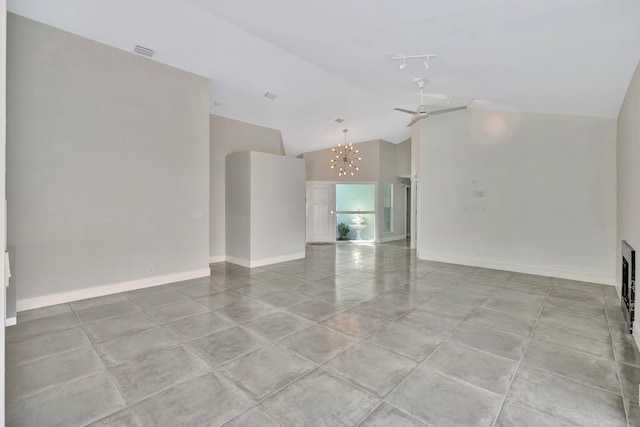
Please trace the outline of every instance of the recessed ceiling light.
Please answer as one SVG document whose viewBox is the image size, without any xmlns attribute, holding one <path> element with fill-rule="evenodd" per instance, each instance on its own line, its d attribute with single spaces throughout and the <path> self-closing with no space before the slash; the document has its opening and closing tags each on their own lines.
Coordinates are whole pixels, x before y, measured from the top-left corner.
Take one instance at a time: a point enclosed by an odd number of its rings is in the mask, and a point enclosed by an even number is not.
<svg viewBox="0 0 640 427">
<path fill-rule="evenodd" d="M 134 49 L 134 52 L 146 56 L 151 57 L 155 54 L 155 50 L 138 45 L 136 45 Z"/>
<path fill-rule="evenodd" d="M 336 117 L 335 122 L 340 123 L 341 123 L 345 120 L 341 118 L 337 118 Z"/>
<path fill-rule="evenodd" d="M 266 92 L 263 96 L 271 100 L 275 100 L 278 96 L 277 94 L 269 92 Z"/>
</svg>

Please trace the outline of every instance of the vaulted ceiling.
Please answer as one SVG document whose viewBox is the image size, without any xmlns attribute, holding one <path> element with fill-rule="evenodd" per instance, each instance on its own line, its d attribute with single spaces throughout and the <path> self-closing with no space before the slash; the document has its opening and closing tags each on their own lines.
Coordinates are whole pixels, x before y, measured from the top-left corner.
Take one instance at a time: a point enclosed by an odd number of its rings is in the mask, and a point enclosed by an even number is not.
<svg viewBox="0 0 640 427">
<path fill-rule="evenodd" d="M 633 71 L 640 60 L 640 1 L 636 0 L 321 0 L 8 0 L 9 11 L 129 52 L 137 44 L 157 50 L 153 60 L 211 78 L 211 113 L 281 130 L 288 155 L 329 147 L 343 139 L 342 128 L 349 128 L 349 143 L 381 138 L 396 143 L 409 137 L 408 115 L 393 110 L 394 106 L 413 110 L 419 103 L 419 94 L 412 78 L 427 77 L 426 104 L 456 106 L 473 102 L 473 108 L 508 109 L 518 111 L 616 118 Z M 427 70 L 421 60 L 410 60 L 403 71 L 390 55 L 436 54 Z M 267 91 L 279 95 L 274 101 L 263 96 Z"/>
</svg>

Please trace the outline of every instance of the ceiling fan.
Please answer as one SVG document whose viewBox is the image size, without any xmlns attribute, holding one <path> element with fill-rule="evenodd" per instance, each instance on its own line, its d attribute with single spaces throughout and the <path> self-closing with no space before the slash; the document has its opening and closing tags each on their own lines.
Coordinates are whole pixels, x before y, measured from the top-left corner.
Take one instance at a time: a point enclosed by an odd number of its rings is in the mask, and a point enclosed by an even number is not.
<svg viewBox="0 0 640 427">
<path fill-rule="evenodd" d="M 420 104 L 415 111 L 399 108 L 394 108 L 394 110 L 406 113 L 413 115 L 413 118 L 407 126 L 408 128 L 418 121 L 433 115 L 441 114 L 463 110 L 468 108 L 468 105 L 439 110 L 431 111 L 427 111 L 425 107 L 423 99 L 423 95 L 425 80 L 424 78 L 418 78 L 413 80 L 418 86 L 420 90 Z"/>
</svg>

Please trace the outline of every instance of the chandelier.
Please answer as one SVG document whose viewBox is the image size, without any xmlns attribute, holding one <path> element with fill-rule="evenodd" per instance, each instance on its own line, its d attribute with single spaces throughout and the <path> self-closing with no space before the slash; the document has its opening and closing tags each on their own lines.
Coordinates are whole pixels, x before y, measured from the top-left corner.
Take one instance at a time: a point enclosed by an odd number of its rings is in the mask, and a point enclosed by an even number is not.
<svg viewBox="0 0 640 427">
<path fill-rule="evenodd" d="M 359 168 L 355 162 L 363 159 L 357 156 L 359 150 L 355 149 L 351 143 L 347 145 L 346 136 L 348 129 L 343 129 L 344 137 L 344 147 L 339 143 L 337 148 L 332 148 L 332 151 L 336 154 L 334 159 L 331 159 L 331 168 L 339 168 L 338 176 L 346 176 L 347 174 L 354 175 L 354 171 L 359 171 Z"/>
</svg>

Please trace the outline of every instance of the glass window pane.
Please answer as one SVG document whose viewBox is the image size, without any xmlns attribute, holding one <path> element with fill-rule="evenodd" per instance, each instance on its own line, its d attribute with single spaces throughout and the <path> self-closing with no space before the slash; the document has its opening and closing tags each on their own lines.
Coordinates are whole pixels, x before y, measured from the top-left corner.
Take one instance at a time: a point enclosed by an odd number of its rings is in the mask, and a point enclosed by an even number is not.
<svg viewBox="0 0 640 427">
<path fill-rule="evenodd" d="M 363 214 L 359 215 L 355 214 L 342 214 L 338 213 L 336 216 L 336 222 L 337 226 L 336 231 L 336 240 L 359 240 L 373 241 L 375 238 L 375 214 Z M 358 227 L 360 230 L 360 238 L 358 239 Z M 359 216 L 361 220 L 355 219 Z"/>
<path fill-rule="evenodd" d="M 336 184 L 336 210 L 339 211 L 375 211 L 375 184 Z"/>
</svg>

